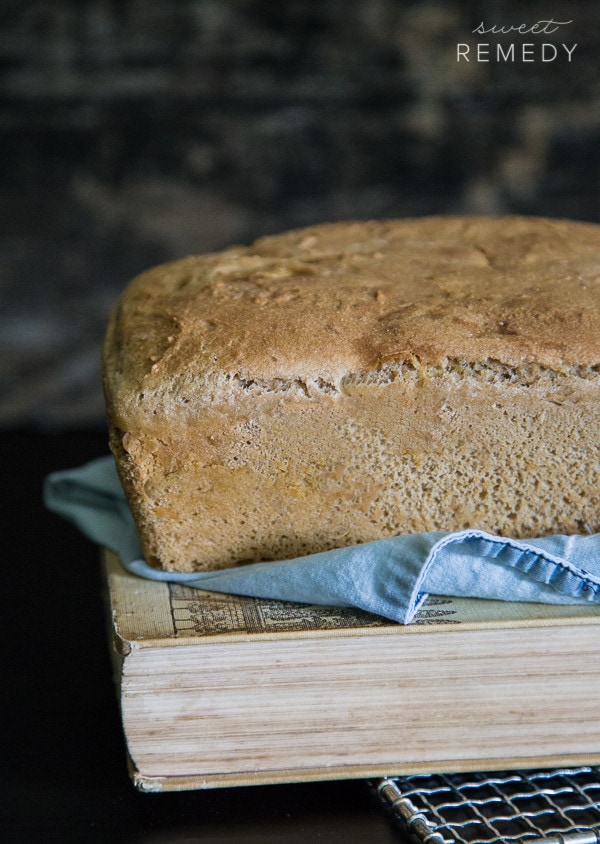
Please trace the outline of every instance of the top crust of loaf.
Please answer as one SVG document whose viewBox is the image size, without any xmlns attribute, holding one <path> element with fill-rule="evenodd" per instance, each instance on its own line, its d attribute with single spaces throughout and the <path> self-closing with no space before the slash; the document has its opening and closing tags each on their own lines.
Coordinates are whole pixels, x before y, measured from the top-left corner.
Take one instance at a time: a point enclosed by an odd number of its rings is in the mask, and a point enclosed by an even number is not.
<svg viewBox="0 0 600 844">
<path fill-rule="evenodd" d="M 243 386 L 267 384 L 296 385 L 306 391 L 337 390 L 346 378 L 375 371 L 388 363 L 439 367 L 451 360 L 583 374 L 600 365 L 600 225 L 526 217 L 483 218 L 430 217 L 416 219 L 325 224 L 264 238 L 247 247 L 234 247 L 220 253 L 187 258 L 146 271 L 129 285 L 111 315 L 105 346 L 105 388 L 111 424 L 124 429 L 158 414 L 188 414 L 214 399 L 224 400 L 234 381 Z"/>
</svg>

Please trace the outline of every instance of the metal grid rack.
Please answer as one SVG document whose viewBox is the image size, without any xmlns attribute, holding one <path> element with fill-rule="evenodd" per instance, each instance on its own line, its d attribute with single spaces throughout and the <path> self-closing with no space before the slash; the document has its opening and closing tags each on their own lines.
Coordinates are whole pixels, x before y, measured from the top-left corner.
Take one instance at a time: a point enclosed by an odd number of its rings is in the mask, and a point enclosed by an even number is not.
<svg viewBox="0 0 600 844">
<path fill-rule="evenodd" d="M 580 767 L 548 770 L 395 777 L 390 776 L 375 783 L 378 796 L 390 810 L 412 841 L 428 844 L 494 844 L 498 842 L 527 842 L 531 844 L 600 844 L 600 768 Z"/>
</svg>

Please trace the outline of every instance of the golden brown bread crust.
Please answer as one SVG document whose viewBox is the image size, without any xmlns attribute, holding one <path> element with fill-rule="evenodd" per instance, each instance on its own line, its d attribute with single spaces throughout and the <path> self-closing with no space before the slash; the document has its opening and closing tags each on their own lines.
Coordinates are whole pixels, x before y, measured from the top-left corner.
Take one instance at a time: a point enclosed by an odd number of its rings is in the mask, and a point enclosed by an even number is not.
<svg viewBox="0 0 600 844">
<path fill-rule="evenodd" d="M 433 530 L 472 526 L 520 535 L 579 530 L 598 524 L 600 339 L 600 226 L 534 218 L 439 218 L 321 225 L 258 240 L 254 245 L 178 261 L 146 272 L 131 283 L 112 314 L 105 344 L 105 389 L 112 447 L 150 561 L 166 568 L 186 570 L 223 567 L 243 560 L 287 557 L 407 530 Z"/>
</svg>

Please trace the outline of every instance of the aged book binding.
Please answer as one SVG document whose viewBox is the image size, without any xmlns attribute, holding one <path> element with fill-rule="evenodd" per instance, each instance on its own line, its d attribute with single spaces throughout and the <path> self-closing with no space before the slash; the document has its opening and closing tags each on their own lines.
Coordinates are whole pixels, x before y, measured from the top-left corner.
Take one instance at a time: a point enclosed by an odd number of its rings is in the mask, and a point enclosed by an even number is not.
<svg viewBox="0 0 600 844">
<path fill-rule="evenodd" d="M 155 791 L 428 772 L 600 763 L 600 719 L 596 716 L 600 694 L 600 607 L 569 607 L 430 597 L 411 626 L 403 626 L 355 610 L 301 605 L 216 594 L 137 578 L 124 571 L 112 553 L 105 554 L 112 639 L 124 731 L 134 784 L 143 791 Z"/>
</svg>

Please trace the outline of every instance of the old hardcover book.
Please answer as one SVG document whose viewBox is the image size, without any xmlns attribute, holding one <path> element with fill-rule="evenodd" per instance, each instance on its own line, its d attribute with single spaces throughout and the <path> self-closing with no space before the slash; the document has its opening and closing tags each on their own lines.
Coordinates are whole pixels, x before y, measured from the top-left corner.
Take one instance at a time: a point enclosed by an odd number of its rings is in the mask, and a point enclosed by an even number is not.
<svg viewBox="0 0 600 844">
<path fill-rule="evenodd" d="M 112 553 L 105 554 L 112 643 L 125 738 L 134 784 L 144 792 L 426 772 L 442 772 L 600 763 L 600 607 L 564 607 L 429 597 L 413 624 L 404 626 L 358 611 L 221 595 L 137 578 L 124 571 Z"/>
</svg>

